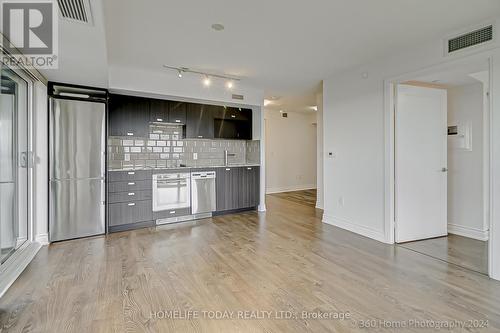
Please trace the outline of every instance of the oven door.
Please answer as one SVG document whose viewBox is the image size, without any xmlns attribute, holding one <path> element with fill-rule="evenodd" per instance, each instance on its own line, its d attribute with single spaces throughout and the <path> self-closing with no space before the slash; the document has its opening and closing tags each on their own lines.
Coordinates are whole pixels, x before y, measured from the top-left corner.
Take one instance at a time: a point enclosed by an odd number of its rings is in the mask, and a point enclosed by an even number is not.
<svg viewBox="0 0 500 333">
<path fill-rule="evenodd" d="M 167 210 L 185 208 L 190 208 L 190 178 L 184 174 L 169 174 L 167 178 L 165 175 L 153 175 L 153 212 Z"/>
</svg>

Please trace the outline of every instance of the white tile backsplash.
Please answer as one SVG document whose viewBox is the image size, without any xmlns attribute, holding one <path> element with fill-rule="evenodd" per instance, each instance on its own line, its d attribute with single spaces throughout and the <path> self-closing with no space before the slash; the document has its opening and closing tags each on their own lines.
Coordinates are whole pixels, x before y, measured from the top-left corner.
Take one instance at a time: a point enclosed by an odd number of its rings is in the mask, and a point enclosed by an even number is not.
<svg viewBox="0 0 500 333">
<path fill-rule="evenodd" d="M 224 149 L 235 156 L 229 156 L 229 163 L 233 164 L 254 163 L 258 164 L 260 160 L 260 141 L 227 140 L 185 139 L 181 138 L 182 126 L 173 125 L 150 124 L 150 133 L 147 138 L 130 139 L 122 137 L 108 137 L 109 155 L 109 167 L 113 169 L 128 167 L 163 167 L 174 168 L 182 165 L 191 166 L 213 166 L 224 165 Z"/>
</svg>

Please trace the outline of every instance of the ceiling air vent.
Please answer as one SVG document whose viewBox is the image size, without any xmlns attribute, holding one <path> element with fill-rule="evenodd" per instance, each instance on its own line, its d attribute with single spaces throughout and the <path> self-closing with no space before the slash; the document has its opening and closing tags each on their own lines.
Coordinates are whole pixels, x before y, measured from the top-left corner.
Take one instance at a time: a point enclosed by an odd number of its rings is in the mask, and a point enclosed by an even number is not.
<svg viewBox="0 0 500 333">
<path fill-rule="evenodd" d="M 471 32 L 448 40 L 448 54 L 473 46 L 477 45 L 493 40 L 493 26 L 491 25 Z"/>
<path fill-rule="evenodd" d="M 86 24 L 92 24 L 92 17 L 90 8 L 90 4 L 88 0 L 58 0 L 59 9 L 63 18 L 68 20 Z"/>
<path fill-rule="evenodd" d="M 236 94 L 232 94 L 232 99 L 239 100 L 244 100 L 244 95 Z"/>
</svg>

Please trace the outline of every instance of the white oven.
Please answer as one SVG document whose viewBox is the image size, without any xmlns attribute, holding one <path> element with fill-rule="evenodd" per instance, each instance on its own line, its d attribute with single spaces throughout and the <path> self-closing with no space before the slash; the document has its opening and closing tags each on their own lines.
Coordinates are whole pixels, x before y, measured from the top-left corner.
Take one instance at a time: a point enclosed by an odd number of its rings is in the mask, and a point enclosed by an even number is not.
<svg viewBox="0 0 500 333">
<path fill-rule="evenodd" d="M 191 206 L 190 201 L 191 192 L 190 185 L 190 173 L 176 172 L 177 173 L 157 174 L 153 174 L 153 212 L 175 209 L 188 208 Z"/>
</svg>

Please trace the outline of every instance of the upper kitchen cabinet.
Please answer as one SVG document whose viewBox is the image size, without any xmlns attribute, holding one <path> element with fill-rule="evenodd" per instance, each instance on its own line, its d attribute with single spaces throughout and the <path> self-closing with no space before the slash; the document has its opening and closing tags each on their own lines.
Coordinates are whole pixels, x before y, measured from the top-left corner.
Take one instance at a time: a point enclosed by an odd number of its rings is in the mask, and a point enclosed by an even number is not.
<svg viewBox="0 0 500 333">
<path fill-rule="evenodd" d="M 169 106 L 169 122 L 171 123 L 186 124 L 186 114 L 187 104 L 189 103 L 174 101 L 170 101 Z"/>
<path fill-rule="evenodd" d="M 252 117 L 252 110 L 250 109 L 239 108 L 231 107 L 227 107 L 226 110 L 225 114 L 224 119 L 233 120 L 250 121 L 251 123 Z"/>
<path fill-rule="evenodd" d="M 223 112 L 218 112 L 214 118 L 214 138 L 228 139 L 252 140 L 252 110 L 248 109 L 242 109 L 229 107 L 223 109 Z"/>
<path fill-rule="evenodd" d="M 170 102 L 166 100 L 154 99 L 150 99 L 150 121 L 152 122 L 156 122 L 165 123 L 169 122 L 169 112 Z"/>
<path fill-rule="evenodd" d="M 207 139 L 214 138 L 214 121 L 212 109 L 211 105 L 196 104 L 192 103 L 188 103 L 187 107 L 186 128 L 186 138 L 200 138 Z"/>
<path fill-rule="evenodd" d="M 150 109 L 150 103 L 148 99 L 137 97 L 111 94 L 109 102 L 109 135 L 114 136 L 144 137 L 148 136 L 149 129 Z"/>
</svg>

